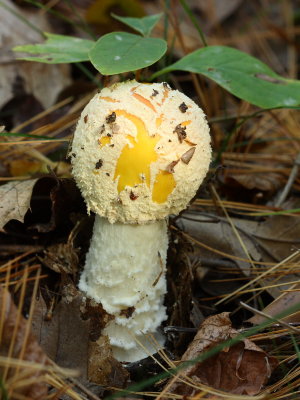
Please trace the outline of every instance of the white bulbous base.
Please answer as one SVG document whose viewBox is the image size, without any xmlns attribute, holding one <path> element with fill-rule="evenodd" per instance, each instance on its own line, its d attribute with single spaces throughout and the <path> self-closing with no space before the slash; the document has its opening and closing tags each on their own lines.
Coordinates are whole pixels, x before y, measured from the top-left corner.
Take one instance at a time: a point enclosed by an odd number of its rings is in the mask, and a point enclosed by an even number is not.
<svg viewBox="0 0 300 400">
<path fill-rule="evenodd" d="M 165 220 L 157 221 L 143 225 L 133 225 L 118 223 L 110 224 L 107 219 L 96 216 L 92 240 L 86 259 L 85 267 L 80 279 L 79 287 L 86 295 L 102 305 L 104 310 L 115 317 L 106 327 L 103 332 L 109 337 L 115 357 L 120 361 L 136 361 L 156 352 L 155 346 L 151 345 L 144 333 L 153 333 L 159 343 L 163 344 L 163 336 L 157 333 L 157 329 L 162 321 L 166 319 L 166 312 L 162 302 L 166 289 L 165 268 L 168 243 L 167 224 Z M 135 338 L 147 348 L 146 353 L 138 343 Z"/>
</svg>

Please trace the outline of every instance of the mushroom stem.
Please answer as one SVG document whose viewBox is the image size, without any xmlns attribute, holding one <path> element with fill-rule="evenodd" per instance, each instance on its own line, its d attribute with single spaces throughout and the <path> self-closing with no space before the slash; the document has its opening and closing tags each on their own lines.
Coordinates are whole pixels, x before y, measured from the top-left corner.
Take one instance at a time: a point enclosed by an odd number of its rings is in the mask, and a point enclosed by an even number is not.
<svg viewBox="0 0 300 400">
<path fill-rule="evenodd" d="M 96 215 L 92 240 L 86 259 L 85 267 L 80 279 L 79 288 L 87 294 L 87 296 L 102 304 L 105 311 L 115 317 L 106 327 L 103 333 L 109 337 L 116 358 L 123 361 L 135 361 L 148 356 L 136 342 L 141 340 L 145 346 L 144 333 L 155 333 L 162 321 L 166 319 L 166 314 L 163 299 L 166 289 L 165 270 L 168 241 L 166 220 L 161 220 L 142 225 L 137 224 L 109 223 L 107 219 Z M 155 353 L 153 346 L 147 346 L 149 353 Z"/>
</svg>

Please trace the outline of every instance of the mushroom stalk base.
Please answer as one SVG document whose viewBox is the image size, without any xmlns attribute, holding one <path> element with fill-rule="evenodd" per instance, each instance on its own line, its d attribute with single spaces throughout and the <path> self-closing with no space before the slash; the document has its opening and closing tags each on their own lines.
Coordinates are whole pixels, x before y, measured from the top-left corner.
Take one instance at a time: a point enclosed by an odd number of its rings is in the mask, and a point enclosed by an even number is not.
<svg viewBox="0 0 300 400">
<path fill-rule="evenodd" d="M 139 360 L 157 351 L 157 347 L 151 345 L 150 338 L 144 335 L 151 332 L 162 345 L 164 336 L 158 334 L 157 329 L 162 321 L 166 319 L 166 312 L 162 302 L 166 291 L 166 283 L 165 274 L 167 249 L 168 245 L 167 224 L 165 220 L 156 221 L 145 225 L 138 225 L 117 223 L 111 224 L 104 218 L 96 216 L 93 235 L 90 248 L 87 255 L 85 267 L 80 280 L 79 287 L 86 295 L 102 305 L 105 311 L 115 317 L 104 329 L 103 334 L 108 335 L 112 346 L 114 355 L 118 360 L 131 362 Z M 142 346 L 146 347 L 146 352 Z"/>
</svg>

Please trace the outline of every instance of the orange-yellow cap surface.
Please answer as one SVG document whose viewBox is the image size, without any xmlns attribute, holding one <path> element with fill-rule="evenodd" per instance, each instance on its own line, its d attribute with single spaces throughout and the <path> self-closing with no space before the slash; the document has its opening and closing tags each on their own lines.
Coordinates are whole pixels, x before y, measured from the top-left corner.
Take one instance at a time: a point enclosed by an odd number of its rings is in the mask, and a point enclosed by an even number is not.
<svg viewBox="0 0 300 400">
<path fill-rule="evenodd" d="M 177 90 L 173 90 L 165 83 L 142 84 L 135 81 L 127 81 L 104 89 L 93 97 L 82 113 L 75 132 L 71 151 L 74 176 L 89 209 L 102 216 L 108 218 L 110 222 L 145 223 L 166 217 L 171 214 L 177 214 L 185 208 L 196 192 L 207 172 L 211 157 L 209 130 L 203 111 L 189 98 Z"/>
</svg>

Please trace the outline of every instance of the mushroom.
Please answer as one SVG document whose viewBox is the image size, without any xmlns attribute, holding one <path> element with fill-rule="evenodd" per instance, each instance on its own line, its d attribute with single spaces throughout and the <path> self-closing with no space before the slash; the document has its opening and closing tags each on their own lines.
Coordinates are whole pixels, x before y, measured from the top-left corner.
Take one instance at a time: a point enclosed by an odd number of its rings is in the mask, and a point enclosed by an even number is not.
<svg viewBox="0 0 300 400">
<path fill-rule="evenodd" d="M 154 353 L 155 349 L 147 341 L 144 333 L 152 333 L 160 343 L 164 342 L 163 336 L 158 333 L 158 327 L 166 318 L 166 311 L 163 302 L 166 291 L 165 271 L 168 244 L 167 219 L 170 214 L 177 214 L 184 209 L 195 194 L 207 172 L 211 157 L 209 130 L 203 111 L 188 97 L 164 83 L 142 84 L 133 80 L 115 84 L 95 95 L 85 108 L 77 125 L 71 150 L 77 155 L 72 160 L 73 174 L 87 205 L 88 212 L 93 211 L 96 215 L 92 239 L 78 287 L 89 297 L 101 305 L 112 317 L 102 333 L 108 336 L 116 358 L 121 361 L 136 361 L 147 356 L 147 352 Z M 141 346 L 141 342 L 147 349 L 146 353 Z"/>
</svg>

